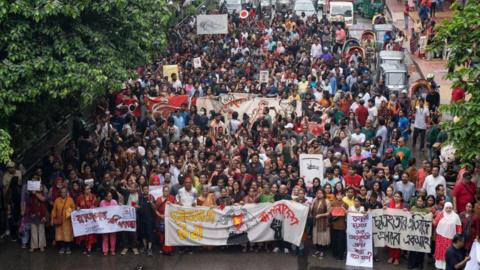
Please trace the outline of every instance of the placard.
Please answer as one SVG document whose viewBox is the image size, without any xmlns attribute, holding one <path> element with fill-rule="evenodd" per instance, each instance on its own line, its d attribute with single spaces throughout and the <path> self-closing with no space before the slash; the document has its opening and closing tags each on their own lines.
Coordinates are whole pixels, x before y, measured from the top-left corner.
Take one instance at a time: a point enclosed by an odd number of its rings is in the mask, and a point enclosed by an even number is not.
<svg viewBox="0 0 480 270">
<path fill-rule="evenodd" d="M 89 186 L 92 187 L 94 186 L 94 179 L 92 178 L 88 178 L 90 179 L 85 179 L 84 182 L 84 184 Z"/>
<path fill-rule="evenodd" d="M 331 215 L 334 217 L 342 217 L 346 215 L 346 211 L 345 208 L 340 206 L 341 207 L 332 207 L 331 211 Z"/>
<path fill-rule="evenodd" d="M 153 196 L 155 199 L 155 200 L 163 195 L 163 186 L 156 185 L 154 186 L 149 186 L 149 194 Z"/>
<path fill-rule="evenodd" d="M 269 75 L 269 71 L 267 70 L 261 70 L 259 73 L 259 82 L 262 83 L 268 83 Z"/>
<path fill-rule="evenodd" d="M 323 155 L 319 154 L 300 154 L 300 175 L 304 180 L 304 181 L 307 186 L 311 186 L 314 178 L 318 178 L 322 181 L 324 173 L 324 168 Z"/>
<path fill-rule="evenodd" d="M 164 65 L 163 68 L 163 76 L 167 76 L 168 77 L 168 81 L 172 82 L 172 74 L 176 74 L 178 80 L 179 73 L 178 66 L 179 65 Z"/>
<path fill-rule="evenodd" d="M 40 191 L 41 189 L 41 181 L 33 180 L 28 180 L 27 183 L 27 191 Z"/>
<path fill-rule="evenodd" d="M 373 266 L 372 235 L 372 221 L 370 215 L 356 214 L 351 213 L 347 215 L 347 256 L 346 265 L 360 267 L 367 267 L 372 268 Z"/>
<path fill-rule="evenodd" d="M 197 58 L 193 58 L 193 64 L 194 68 L 201 68 L 202 64 L 201 66 L 201 58 L 199 57 L 195 57 Z"/>
</svg>

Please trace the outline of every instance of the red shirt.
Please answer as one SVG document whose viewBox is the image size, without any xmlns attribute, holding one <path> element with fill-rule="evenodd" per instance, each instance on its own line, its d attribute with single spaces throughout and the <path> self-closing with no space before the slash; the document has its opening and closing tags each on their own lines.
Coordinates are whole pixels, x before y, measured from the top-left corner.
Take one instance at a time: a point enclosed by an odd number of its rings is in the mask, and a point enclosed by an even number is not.
<svg viewBox="0 0 480 270">
<path fill-rule="evenodd" d="M 350 187 L 359 188 L 361 183 L 362 178 L 360 175 L 356 174 L 352 175 L 345 175 L 344 177 L 345 185 L 346 187 Z"/>
<path fill-rule="evenodd" d="M 361 105 L 360 106 L 359 105 L 355 111 L 355 114 L 360 125 L 363 127 L 365 126 L 367 118 L 368 118 L 368 110 L 365 106 Z"/>
<path fill-rule="evenodd" d="M 465 92 L 462 87 L 457 87 L 452 91 L 451 98 L 453 102 L 457 102 L 464 99 L 465 97 Z"/>
<path fill-rule="evenodd" d="M 475 200 L 476 188 L 476 184 L 472 182 L 466 183 L 465 184 L 463 181 L 456 184 L 453 190 L 453 195 L 456 199 L 456 205 L 457 213 L 461 213 L 461 212 L 465 211 L 465 207 L 467 203 L 471 202 L 472 204 Z"/>
</svg>

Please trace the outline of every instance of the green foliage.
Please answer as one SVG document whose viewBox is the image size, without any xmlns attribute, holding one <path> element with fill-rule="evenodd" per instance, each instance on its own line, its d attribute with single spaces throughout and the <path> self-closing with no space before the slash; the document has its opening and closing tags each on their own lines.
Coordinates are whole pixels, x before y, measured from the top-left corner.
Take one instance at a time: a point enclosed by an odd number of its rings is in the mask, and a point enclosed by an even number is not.
<svg viewBox="0 0 480 270">
<path fill-rule="evenodd" d="M 57 0 L 16 0 L 14 1 L 0 1 L 0 22 L 2 31 L 0 33 L 0 128 L 6 129 L 9 118 L 19 107 L 43 97 L 57 99 L 80 98 L 82 103 L 90 103 L 98 96 L 120 88 L 122 82 L 129 77 L 128 68 L 147 64 L 159 55 L 166 42 L 167 25 L 171 17 L 171 11 L 165 0 L 104 0 L 100 1 L 88 0 L 77 1 Z M 0 154 L 0 161 L 4 156 L 3 150 Z M 39 104 L 33 106 L 41 106 L 42 99 Z"/>
<path fill-rule="evenodd" d="M 0 129 L 0 163 L 6 163 L 11 160 L 10 159 L 11 155 L 13 154 L 13 150 L 10 145 L 11 140 L 11 136 L 8 133 L 8 132 L 3 129 Z"/>
<path fill-rule="evenodd" d="M 478 12 L 480 9 L 480 1 L 468 1 L 468 4 L 463 8 L 456 4 L 451 7 L 455 10 L 452 20 L 444 20 L 437 28 L 437 34 L 431 47 L 432 48 L 444 46 L 446 40 L 448 42 L 448 46 L 451 52 L 448 62 L 448 67 L 455 70 L 446 76 L 453 81 L 453 87 L 461 86 L 467 92 L 467 102 L 455 103 L 446 105 L 441 108 L 443 112 L 447 112 L 455 117 L 454 121 L 445 122 L 443 126 L 449 134 L 449 142 L 453 144 L 457 150 L 457 154 L 461 160 L 466 162 L 480 154 L 480 51 L 478 50 L 480 38 L 480 17 Z"/>
</svg>

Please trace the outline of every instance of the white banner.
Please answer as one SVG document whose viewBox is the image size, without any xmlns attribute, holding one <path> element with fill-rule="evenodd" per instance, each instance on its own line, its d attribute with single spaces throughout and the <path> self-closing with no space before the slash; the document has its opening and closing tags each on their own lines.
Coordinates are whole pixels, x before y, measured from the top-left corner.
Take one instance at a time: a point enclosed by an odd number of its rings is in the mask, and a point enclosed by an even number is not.
<svg viewBox="0 0 480 270">
<path fill-rule="evenodd" d="M 470 256 L 470 260 L 467 263 L 464 269 L 467 270 L 480 270 L 480 249 L 479 245 L 480 245 L 478 241 L 474 241 L 472 245 L 471 250 L 469 256 Z"/>
<path fill-rule="evenodd" d="M 129 231 L 136 232 L 136 213 L 135 208 L 123 205 L 121 206 L 116 206 L 102 207 L 90 209 L 83 209 L 71 212 L 71 217 L 74 235 L 75 237 L 90 234 L 97 234 L 110 233 L 122 231 Z"/>
<path fill-rule="evenodd" d="M 372 211 L 373 235 L 374 243 L 376 247 L 384 247 L 399 248 L 403 250 L 415 251 L 419 252 L 430 253 L 431 249 L 430 245 L 432 232 L 432 214 L 411 213 L 411 212 L 400 209 L 377 209 Z"/>
<path fill-rule="evenodd" d="M 300 173 L 300 177 L 304 179 L 306 185 L 311 187 L 313 179 L 317 177 L 322 181 L 324 173 L 324 168 L 323 155 L 319 154 L 300 154 L 299 160 Z"/>
<path fill-rule="evenodd" d="M 304 231 L 308 213 L 308 207 L 295 202 L 282 200 L 274 203 L 268 203 L 252 204 L 229 206 L 223 208 L 193 207 L 187 207 L 171 204 L 167 205 L 165 214 L 166 218 L 165 228 L 166 236 L 166 245 L 175 246 L 191 246 L 204 245 L 211 246 L 244 244 L 248 242 L 258 242 L 278 240 L 283 240 L 299 246 Z"/>
<path fill-rule="evenodd" d="M 197 33 L 198 35 L 209 34 L 227 34 L 228 32 L 228 15 L 226 14 L 221 14 L 219 15 L 197 15 L 196 19 L 197 23 Z"/>
<path fill-rule="evenodd" d="M 230 93 L 230 94 L 214 97 L 201 97 L 196 100 L 196 104 L 197 108 L 204 108 L 208 111 L 214 110 L 215 112 L 223 114 L 226 119 L 230 119 L 231 114 L 235 111 L 239 113 L 240 119 L 245 112 L 251 118 L 250 122 L 253 123 L 258 118 L 263 117 L 264 108 L 270 108 L 269 112 L 273 119 L 275 119 L 276 114 L 280 114 L 284 116 L 290 115 L 294 111 L 298 116 L 302 116 L 302 107 L 300 102 L 297 102 L 296 106 L 293 106 L 287 99 L 273 98 L 259 97 L 255 94 L 241 93 Z"/>
<path fill-rule="evenodd" d="M 360 267 L 367 267 L 372 268 L 373 266 L 372 233 L 372 221 L 370 215 L 356 214 L 348 214 L 347 219 L 347 256 L 346 265 Z"/>
</svg>

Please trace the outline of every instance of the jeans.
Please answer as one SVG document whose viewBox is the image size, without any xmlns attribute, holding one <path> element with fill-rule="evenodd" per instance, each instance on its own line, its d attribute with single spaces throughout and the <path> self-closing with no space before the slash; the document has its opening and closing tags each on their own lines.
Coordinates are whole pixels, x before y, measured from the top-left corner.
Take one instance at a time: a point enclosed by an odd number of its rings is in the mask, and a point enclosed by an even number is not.
<svg viewBox="0 0 480 270">
<path fill-rule="evenodd" d="M 425 129 L 421 129 L 414 127 L 413 135 L 412 148 L 415 148 L 417 140 L 417 138 L 420 134 L 420 150 L 422 150 L 424 149 L 425 141 L 426 130 Z"/>
</svg>

